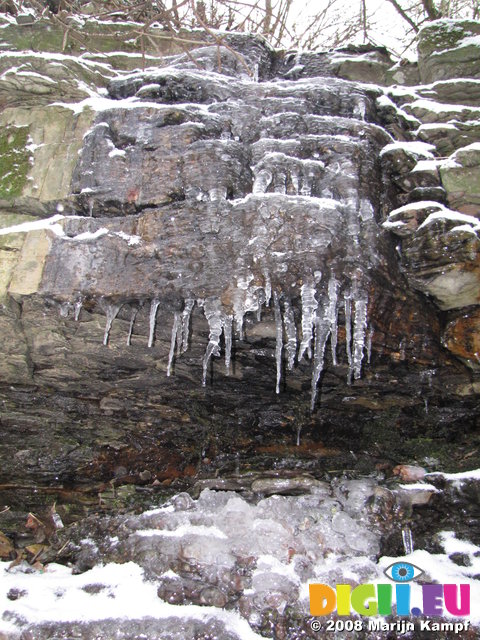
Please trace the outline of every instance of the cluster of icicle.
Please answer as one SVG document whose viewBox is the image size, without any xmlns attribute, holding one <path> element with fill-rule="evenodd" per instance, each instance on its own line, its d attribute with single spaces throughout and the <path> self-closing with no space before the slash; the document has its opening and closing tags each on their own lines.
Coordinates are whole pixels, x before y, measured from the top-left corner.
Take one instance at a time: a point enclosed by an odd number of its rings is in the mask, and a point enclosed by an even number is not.
<svg viewBox="0 0 480 640">
<path fill-rule="evenodd" d="M 264 289 L 259 287 L 247 305 L 244 300 L 234 306 L 234 313 L 230 314 L 225 311 L 219 298 L 213 297 L 202 299 L 186 298 L 182 311 L 174 313 L 167 369 L 167 376 L 171 375 L 174 358 L 188 350 L 191 315 L 195 304 L 202 309 L 209 327 L 209 338 L 203 360 L 202 385 L 206 385 L 209 362 L 213 356 L 219 357 L 221 353 L 221 339 L 223 334 L 226 375 L 230 374 L 233 328 L 234 324 L 239 339 L 243 340 L 243 322 L 246 311 L 255 311 L 259 322 L 263 305 L 270 306 L 272 299 L 276 331 L 275 359 L 276 363 L 276 393 L 280 393 L 284 350 L 288 371 L 305 357 L 312 361 L 311 396 L 311 411 L 315 408 L 319 381 L 324 368 L 326 346 L 329 339 L 333 365 L 337 366 L 338 313 L 341 303 L 339 292 L 340 286 L 336 278 L 332 276 L 325 291 L 319 295 L 314 281 L 303 284 L 301 288 L 301 340 L 297 334 L 297 327 L 291 300 L 282 294 L 273 292 L 268 278 Z M 356 283 L 342 293 L 345 320 L 346 350 L 348 365 L 347 383 L 360 378 L 365 349 L 370 362 L 372 331 L 367 332 L 367 294 Z M 108 344 L 112 324 L 123 304 L 100 301 L 106 315 L 106 321 L 103 344 Z M 160 301 L 155 297 L 150 303 L 148 348 L 154 345 L 157 312 Z M 127 342 L 130 346 L 134 324 L 140 305 L 132 306 Z M 80 299 L 74 305 L 74 318 L 78 321 L 82 303 Z"/>
</svg>

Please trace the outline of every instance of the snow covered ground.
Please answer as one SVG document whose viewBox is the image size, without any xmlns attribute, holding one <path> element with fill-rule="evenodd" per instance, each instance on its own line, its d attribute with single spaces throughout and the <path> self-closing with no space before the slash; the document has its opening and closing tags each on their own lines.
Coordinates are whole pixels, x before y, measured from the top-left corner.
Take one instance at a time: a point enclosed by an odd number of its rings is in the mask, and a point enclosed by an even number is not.
<svg viewBox="0 0 480 640">
<path fill-rule="evenodd" d="M 411 607 L 423 607 L 421 587 L 422 583 L 469 584 L 471 611 L 467 618 L 452 616 L 444 609 L 443 620 L 463 621 L 480 628 L 480 611 L 476 605 L 480 600 L 480 547 L 466 540 L 458 539 L 452 530 L 436 532 L 436 539 L 443 552 L 437 554 L 418 548 L 403 556 L 375 558 L 373 540 L 364 541 L 363 552 L 354 551 L 362 546 L 361 538 L 367 534 L 362 519 L 369 515 L 363 510 L 378 486 L 369 479 L 346 481 L 347 492 L 337 487 L 329 498 L 323 484 L 312 488 L 313 494 L 306 496 L 272 496 L 252 505 L 236 494 L 204 490 L 196 502 L 181 494 L 170 505 L 148 511 L 139 516 L 125 516 L 118 526 L 119 535 L 110 537 L 111 548 L 135 549 L 147 566 L 129 559 L 126 553 L 124 563 L 105 561 L 81 573 L 74 567 L 51 563 L 38 570 L 24 562 L 10 568 L 8 562 L 0 562 L 0 632 L 13 639 L 23 629 L 49 622 L 64 624 L 76 621 L 81 626 L 94 621 L 109 621 L 113 629 L 127 621 L 139 621 L 154 618 L 160 626 L 175 619 L 178 628 L 192 620 L 212 628 L 220 624 L 227 638 L 248 640 L 260 638 L 257 623 L 262 607 L 273 606 L 283 615 L 289 592 L 296 592 L 296 607 L 308 626 L 312 619 L 309 612 L 309 583 L 338 584 L 393 583 L 383 572 L 395 562 L 410 563 L 425 573 L 421 581 L 412 581 Z M 238 602 L 249 600 L 259 608 L 190 604 L 172 604 L 157 596 L 159 583 L 184 579 L 170 568 L 149 576 L 147 549 L 168 555 L 176 544 L 189 559 L 196 555 L 196 569 L 204 572 L 227 571 L 232 550 L 240 557 L 250 554 L 252 569 Z M 457 487 L 480 480 L 480 470 L 457 474 L 427 474 L 428 478 L 440 477 Z M 92 539 L 83 539 L 83 549 L 97 546 Z M 420 482 L 410 486 L 432 490 L 433 486 Z M 398 485 L 399 491 L 409 493 L 408 485 Z M 269 591 L 277 596 L 276 600 L 268 601 Z M 334 537 L 341 542 L 334 550 Z M 351 548 L 346 547 L 350 535 Z M 315 517 L 315 503 L 319 512 Z"/>
</svg>

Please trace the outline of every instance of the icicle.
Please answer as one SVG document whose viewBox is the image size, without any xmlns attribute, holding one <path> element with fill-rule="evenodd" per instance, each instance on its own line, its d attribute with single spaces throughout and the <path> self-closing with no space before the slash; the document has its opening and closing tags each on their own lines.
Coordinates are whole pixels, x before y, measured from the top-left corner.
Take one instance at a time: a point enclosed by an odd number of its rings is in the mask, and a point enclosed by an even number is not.
<svg viewBox="0 0 480 640">
<path fill-rule="evenodd" d="M 116 317 L 119 311 L 123 304 L 113 304 L 103 303 L 102 306 L 106 313 L 106 322 L 103 341 L 103 346 L 108 344 L 110 332 L 114 318 Z"/>
<path fill-rule="evenodd" d="M 252 193 L 259 194 L 266 193 L 271 183 L 273 178 L 272 174 L 269 170 L 265 169 L 261 169 L 255 176 L 255 177 L 252 189 Z"/>
<path fill-rule="evenodd" d="M 176 324 L 176 339 L 175 337 L 177 355 L 180 355 L 182 352 L 183 338 L 182 315 L 180 312 L 176 312 L 178 316 L 178 321 Z"/>
<path fill-rule="evenodd" d="M 368 300 L 366 296 L 355 300 L 354 328 L 353 331 L 353 375 L 354 379 L 359 379 L 361 376 L 362 361 L 364 356 L 364 351 L 367 320 L 367 304 Z"/>
<path fill-rule="evenodd" d="M 310 175 L 305 172 L 304 173 L 302 182 L 302 186 L 300 190 L 300 194 L 303 196 L 307 196 L 307 197 L 311 196 L 312 190 L 312 180 Z"/>
<path fill-rule="evenodd" d="M 160 303 L 159 299 L 154 298 L 151 302 L 150 310 L 149 325 L 149 332 L 148 347 L 150 348 L 153 346 L 155 330 L 156 322 L 156 316 L 158 307 Z"/>
<path fill-rule="evenodd" d="M 366 346 L 367 352 L 367 363 L 370 364 L 371 362 L 372 342 L 374 331 L 373 327 L 372 326 L 368 329 L 367 338 L 367 342 Z"/>
<path fill-rule="evenodd" d="M 224 318 L 224 324 L 223 324 L 225 344 L 225 360 L 226 374 L 230 375 L 231 352 L 232 350 L 232 332 L 233 316 L 227 314 Z"/>
<path fill-rule="evenodd" d="M 348 365 L 347 384 L 350 385 L 352 381 L 353 370 L 352 359 L 351 342 L 352 336 L 351 323 L 352 319 L 351 315 L 351 301 L 350 292 L 344 294 L 345 320 L 346 342 L 346 350 Z"/>
<path fill-rule="evenodd" d="M 409 526 L 405 526 L 402 530 L 402 538 L 405 554 L 408 555 L 412 553 L 414 549 L 413 542 L 413 538 L 411 530 Z"/>
<path fill-rule="evenodd" d="M 185 300 L 184 309 L 182 313 L 182 344 L 181 349 L 184 354 L 188 349 L 188 345 L 190 326 L 190 322 L 191 314 L 196 300 L 189 298 Z"/>
<path fill-rule="evenodd" d="M 243 326 L 244 318 L 244 309 L 243 305 L 235 307 L 234 317 L 235 319 L 236 330 L 238 334 L 238 338 L 242 341 L 244 338 Z"/>
<path fill-rule="evenodd" d="M 315 325 L 315 336 L 313 364 L 311 383 L 311 411 L 314 411 L 317 395 L 317 385 L 323 370 L 325 349 L 326 343 L 330 334 L 331 326 L 329 321 L 325 316 L 317 318 Z"/>
<path fill-rule="evenodd" d="M 179 339 L 178 330 L 181 330 L 182 324 L 181 316 L 178 312 L 174 312 L 174 320 L 172 328 L 171 337 L 170 349 L 169 353 L 167 369 L 167 377 L 170 377 L 171 373 L 171 369 L 175 352 L 175 347 L 176 343 Z M 180 335 L 181 338 L 181 332 Z"/>
<path fill-rule="evenodd" d="M 311 358 L 311 343 L 313 335 L 313 327 L 315 320 L 315 313 L 318 307 L 318 303 L 315 297 L 316 290 L 313 284 L 305 284 L 301 286 L 302 309 L 302 318 L 301 322 L 302 330 L 302 338 L 299 349 L 298 360 L 299 362 L 301 360 L 305 352 L 307 352 L 308 357 Z"/>
<path fill-rule="evenodd" d="M 292 370 L 294 366 L 297 347 L 297 333 L 293 309 L 289 299 L 285 299 L 284 304 L 284 315 L 283 319 L 285 331 L 287 339 L 286 349 L 287 355 L 287 365 L 289 370 Z"/>
<path fill-rule="evenodd" d="M 226 200 L 227 196 L 227 188 L 225 187 L 219 186 L 221 187 L 215 187 L 209 190 L 209 198 L 211 202 Z"/>
<path fill-rule="evenodd" d="M 299 176 L 297 172 L 292 170 L 290 173 L 290 177 L 293 189 L 294 195 L 298 195 L 299 191 Z"/>
<path fill-rule="evenodd" d="M 203 361 L 203 374 L 202 385 L 205 386 L 206 384 L 207 371 L 209 362 L 212 355 L 219 356 L 220 354 L 220 339 L 223 327 L 223 314 L 220 301 L 218 298 L 207 298 L 204 303 L 204 313 L 209 326 L 209 340 Z"/>
<path fill-rule="evenodd" d="M 275 175 L 274 180 L 274 192 L 277 193 L 282 194 L 286 194 L 286 174 L 282 172 L 279 172 Z"/>
<path fill-rule="evenodd" d="M 67 302 L 62 304 L 61 304 L 59 308 L 59 312 L 60 316 L 64 318 L 68 317 L 70 311 L 71 305 L 71 304 Z"/>
<path fill-rule="evenodd" d="M 334 366 L 337 366 L 337 356 L 336 352 L 337 346 L 338 324 L 338 311 L 337 307 L 338 297 L 338 288 L 339 284 L 335 277 L 331 277 L 328 286 L 328 318 L 330 323 L 331 333 L 331 338 L 330 340 L 331 344 L 332 362 Z"/>
<path fill-rule="evenodd" d="M 129 329 L 127 337 L 126 343 L 129 347 L 131 344 L 131 340 L 133 332 L 134 323 L 139 310 L 139 307 L 133 307 L 131 312 L 131 316 L 130 320 Z"/>
<path fill-rule="evenodd" d="M 276 327 L 276 347 L 275 351 L 276 363 L 276 393 L 279 394 L 280 392 L 281 371 L 282 365 L 283 333 L 282 319 L 278 296 L 276 292 L 273 293 L 274 305 L 274 315 Z"/>
<path fill-rule="evenodd" d="M 75 301 L 74 306 L 74 319 L 75 321 L 79 321 L 80 314 L 83 304 L 83 297 L 80 297 Z"/>
<path fill-rule="evenodd" d="M 265 294 L 265 305 L 267 308 L 270 304 L 272 293 L 271 281 L 270 276 L 268 271 L 264 274 L 265 284 L 265 288 L 264 286 Z"/>
<path fill-rule="evenodd" d="M 258 322 L 261 322 L 262 305 L 263 305 L 266 299 L 265 293 L 263 289 L 258 289 L 256 293 L 258 306 L 257 308 L 256 317 Z"/>
<path fill-rule="evenodd" d="M 322 301 L 323 311 L 317 313 L 315 324 L 315 336 L 313 362 L 311 385 L 311 411 L 314 411 L 317 395 L 317 385 L 324 368 L 325 350 L 327 341 L 336 323 L 337 285 L 336 279 L 332 278 L 329 283 L 328 290 L 328 297 Z"/>
</svg>

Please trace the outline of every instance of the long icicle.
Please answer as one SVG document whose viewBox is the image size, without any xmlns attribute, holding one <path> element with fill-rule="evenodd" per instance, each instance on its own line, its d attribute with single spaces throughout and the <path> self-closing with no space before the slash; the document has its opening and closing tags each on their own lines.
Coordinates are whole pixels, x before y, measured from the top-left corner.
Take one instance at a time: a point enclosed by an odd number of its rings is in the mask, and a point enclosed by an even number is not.
<svg viewBox="0 0 480 640">
<path fill-rule="evenodd" d="M 338 309 L 337 305 L 338 299 L 338 291 L 339 283 L 333 275 L 329 282 L 328 288 L 329 308 L 331 331 L 330 343 L 331 343 L 332 362 L 333 366 L 337 366 L 337 347 L 338 325 Z"/>
<path fill-rule="evenodd" d="M 204 303 L 204 313 L 208 323 L 209 329 L 209 340 L 203 361 L 203 369 L 202 386 L 206 386 L 206 380 L 209 361 L 212 355 L 219 356 L 220 354 L 220 339 L 223 327 L 223 314 L 220 300 L 217 298 L 207 298 Z"/>
<path fill-rule="evenodd" d="M 169 353 L 167 369 L 167 377 L 170 377 L 172 365 L 175 353 L 175 346 L 178 339 L 178 332 L 179 326 L 181 329 L 181 317 L 179 313 L 175 311 L 174 316 L 174 320 L 172 328 L 171 337 L 170 349 Z"/>
<path fill-rule="evenodd" d="M 315 324 L 315 334 L 313 364 L 311 387 L 311 411 L 314 411 L 318 391 L 317 386 L 324 368 L 325 350 L 328 339 L 330 337 L 332 352 L 332 362 L 336 366 L 336 350 L 338 322 L 337 317 L 338 311 L 337 307 L 338 297 L 338 282 L 334 276 L 329 279 L 327 294 L 323 296 L 317 312 Z"/>
<path fill-rule="evenodd" d="M 229 315 L 225 315 L 224 320 L 223 328 L 224 332 L 225 346 L 225 360 L 226 374 L 230 375 L 231 354 L 232 350 L 232 334 L 233 316 Z"/>
<path fill-rule="evenodd" d="M 345 318 L 346 344 L 346 350 L 348 365 L 347 383 L 349 386 L 352 382 L 353 369 L 352 356 L 351 344 L 352 336 L 352 330 L 351 326 L 352 322 L 352 313 L 351 296 L 350 292 L 345 292 L 344 296 Z"/>
<path fill-rule="evenodd" d="M 311 344 L 313 336 L 313 327 L 315 320 L 315 315 L 318 305 L 318 303 L 315 297 L 316 289 L 313 284 L 303 284 L 301 288 L 302 306 L 302 317 L 301 321 L 302 331 L 302 338 L 299 349 L 298 358 L 299 363 L 306 351 L 307 355 L 311 359 Z"/>
<path fill-rule="evenodd" d="M 276 393 L 280 394 L 280 387 L 282 363 L 283 337 L 283 331 L 282 318 L 277 291 L 273 293 L 274 307 L 274 315 L 276 327 L 276 346 L 275 350 L 276 364 Z"/>
<path fill-rule="evenodd" d="M 355 380 L 361 378 L 362 363 L 364 355 L 365 340 L 367 324 L 367 309 L 368 299 L 365 294 L 361 295 L 355 299 L 355 305 L 353 339 L 353 376 Z"/>
<path fill-rule="evenodd" d="M 129 329 L 126 341 L 127 346 L 131 346 L 131 340 L 133 332 L 133 329 L 137 314 L 138 314 L 139 308 L 138 306 L 133 306 L 131 312 L 131 316 L 130 320 Z"/>
<path fill-rule="evenodd" d="M 119 311 L 123 304 L 102 304 L 103 307 L 106 313 L 106 322 L 103 341 L 103 345 L 107 346 L 109 341 L 110 332 L 112 325 L 113 321 L 117 315 Z"/>
<path fill-rule="evenodd" d="M 182 344 L 181 349 L 184 354 L 188 349 L 188 345 L 190 328 L 190 324 L 191 314 L 196 300 L 190 298 L 186 298 L 184 305 L 184 309 L 182 313 Z"/>
<path fill-rule="evenodd" d="M 150 310 L 149 325 L 149 333 L 148 346 L 150 349 L 153 345 L 155 332 L 157 310 L 160 303 L 158 299 L 154 298 L 151 302 Z"/>
<path fill-rule="evenodd" d="M 314 346 L 313 365 L 311 383 L 311 411 L 314 411 L 318 390 L 317 388 L 318 382 L 323 371 L 326 343 L 331 331 L 331 323 L 328 312 L 330 312 L 327 305 L 317 316 L 315 324 L 315 337 Z"/>
<path fill-rule="evenodd" d="M 297 348 L 297 333 L 293 309 L 290 300 L 286 298 L 284 301 L 284 318 L 283 316 L 285 333 L 287 340 L 286 348 L 287 358 L 287 365 L 289 370 L 292 370 L 294 366 Z"/>
</svg>

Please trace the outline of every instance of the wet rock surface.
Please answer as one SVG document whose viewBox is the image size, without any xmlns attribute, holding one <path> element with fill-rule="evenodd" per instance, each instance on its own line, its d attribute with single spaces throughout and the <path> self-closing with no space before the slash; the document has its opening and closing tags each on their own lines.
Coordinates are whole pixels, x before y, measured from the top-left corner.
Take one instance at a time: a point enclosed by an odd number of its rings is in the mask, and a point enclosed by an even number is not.
<svg viewBox="0 0 480 640">
<path fill-rule="evenodd" d="M 402 525 L 408 526 L 424 550 L 441 552 L 442 538 L 427 543 L 428 527 L 415 520 L 416 509 L 442 530 L 439 501 L 448 495 L 449 514 L 468 501 L 433 478 L 431 486 L 397 490 L 362 475 L 378 473 L 412 480 L 410 462 L 432 471 L 480 467 L 478 424 L 478 178 L 479 94 L 469 66 L 458 65 L 447 76 L 436 72 L 436 56 L 423 45 L 418 65 L 390 67 L 386 51 L 368 46 L 317 54 L 274 51 L 260 39 L 230 34 L 225 47 L 208 45 L 158 61 L 154 68 L 128 73 L 113 53 L 104 74 L 98 55 L 74 62 L 57 51 L 55 90 L 46 79 L 53 73 L 50 62 L 24 58 L 24 75 L 13 73 L 3 53 L 1 83 L 10 101 L 0 115 L 0 326 L 2 341 L 0 364 L 0 503 L 10 508 L 0 513 L 2 558 L 44 562 L 71 562 L 83 576 L 100 562 L 137 563 L 152 581 L 154 601 L 231 611 L 267 637 L 311 637 L 312 633 L 298 592 L 307 579 L 341 580 L 346 565 L 329 566 L 326 557 L 341 552 L 358 559 L 354 581 L 376 575 L 379 554 L 402 554 Z M 122 628 L 123 637 L 237 638 L 230 619 L 197 615 L 180 630 L 177 612 L 162 613 L 163 627 L 147 616 Z M 18 615 L 25 637 L 109 637 L 109 622 L 29 625 Z M 466 525 L 458 528 L 456 517 L 442 521 L 468 541 L 478 515 L 471 505 Z M 177 494 L 166 511 L 142 516 L 124 514 L 159 503 L 165 495 Z M 109 593 L 94 576 L 82 585 L 82 598 Z M 451 560 L 455 566 L 474 567 L 473 552 Z M 23 602 L 22 588 L 12 584 L 9 602 Z M 72 525 L 97 509 L 110 515 Z M 368 83 L 398 82 L 401 74 L 408 86 L 379 87 Z M 461 25 L 456 43 L 477 33 Z M 475 486 L 466 484 L 469 502 L 479 504 Z M 56 514 L 67 526 L 67 536 L 56 529 Z M 35 516 L 26 531 L 22 529 L 28 511 Z M 429 85 L 415 86 L 416 72 Z M 38 24 L 29 36 L 44 36 Z M 466 99 L 458 105 L 460 86 Z"/>
<path fill-rule="evenodd" d="M 445 349 L 444 322 L 434 305 L 414 290 L 451 297 L 442 309 L 476 304 L 476 228 L 473 224 L 452 235 L 450 226 L 427 225 L 420 214 L 409 237 L 402 236 L 404 264 L 399 264 L 394 240 L 380 224 L 390 211 L 420 194 L 445 194 L 438 171 L 418 166 L 435 158 L 435 146 L 411 140 L 398 147 L 380 123 L 386 113 L 381 89 L 334 77 L 324 55 L 307 55 L 299 79 L 288 79 L 293 57 L 280 57 L 259 40 L 232 35 L 219 63 L 215 47 L 198 48 L 191 54 L 203 70 L 184 54 L 165 61 L 162 67 L 108 80 L 108 96 L 93 98 L 83 107 L 45 107 L 41 113 L 64 117 L 68 136 L 56 148 L 46 141 L 42 121 L 7 109 L 12 124 L 23 122 L 25 141 L 11 139 L 10 146 L 30 153 L 22 183 L 7 184 L 4 202 L 3 256 L 1 325 L 5 343 L 2 364 L 2 429 L 5 457 L 1 478 L 6 485 L 56 483 L 60 489 L 120 477 L 114 470 L 122 466 L 131 482 L 173 482 L 257 454 L 274 459 L 276 454 L 309 457 L 319 469 L 343 467 L 344 453 L 335 464 L 335 447 L 366 449 L 376 442 L 382 457 L 388 445 L 374 430 L 391 429 L 399 442 L 430 432 L 438 422 L 457 440 L 477 427 L 471 373 Z M 388 110 L 392 134 L 416 117 L 407 113 L 394 124 L 399 92 L 392 91 Z M 445 265 L 466 274 L 465 295 L 446 282 Z M 342 55 L 386 58 L 381 50 L 347 50 Z M 33 214 L 45 219 L 29 231 L 14 226 Z M 444 254 L 446 233 L 457 250 Z M 39 180 L 44 186 L 39 197 L 33 188 Z M 253 69 L 261 82 L 249 76 L 247 69 Z M 438 248 L 431 247 L 434 227 Z M 438 270 L 441 283 L 430 283 Z M 51 165 L 41 159 L 48 149 Z"/>
</svg>

